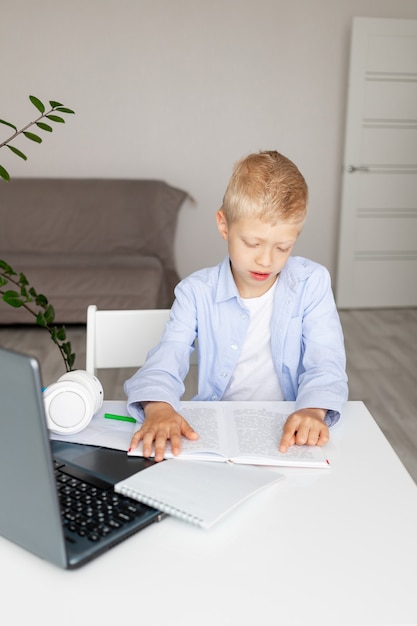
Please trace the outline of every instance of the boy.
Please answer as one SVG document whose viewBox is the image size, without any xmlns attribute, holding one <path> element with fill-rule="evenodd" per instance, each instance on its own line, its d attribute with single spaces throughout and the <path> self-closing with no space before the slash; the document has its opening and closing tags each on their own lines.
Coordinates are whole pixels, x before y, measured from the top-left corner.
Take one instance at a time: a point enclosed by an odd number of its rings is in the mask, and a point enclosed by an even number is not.
<svg viewBox="0 0 417 626">
<path fill-rule="evenodd" d="M 276 151 L 265 151 L 245 157 L 236 165 L 224 197 L 222 207 L 216 214 L 218 231 L 228 246 L 228 257 L 218 266 L 197 271 L 179 283 L 168 323 L 158 346 L 151 350 L 143 367 L 125 383 L 129 412 L 143 423 L 130 442 L 133 449 L 142 441 L 144 457 L 154 454 L 156 462 L 162 460 L 168 438 L 175 456 L 181 451 L 181 436 L 197 440 L 198 435 L 178 412 L 194 342 L 198 338 L 198 394 L 193 400 L 296 400 L 296 410 L 287 418 L 279 448 L 283 453 L 293 444 L 323 445 L 329 440 L 329 427 L 339 419 L 342 403 L 348 398 L 343 335 L 331 288 L 329 274 L 324 267 L 304 258 L 290 256 L 305 221 L 308 191 L 304 178 L 292 162 Z"/>
</svg>

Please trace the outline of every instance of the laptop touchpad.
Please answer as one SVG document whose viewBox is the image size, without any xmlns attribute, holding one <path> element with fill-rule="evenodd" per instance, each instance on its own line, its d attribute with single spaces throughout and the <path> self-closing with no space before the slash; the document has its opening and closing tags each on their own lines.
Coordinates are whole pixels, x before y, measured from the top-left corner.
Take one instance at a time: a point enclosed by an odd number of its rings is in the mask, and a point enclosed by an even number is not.
<svg viewBox="0 0 417 626">
<path fill-rule="evenodd" d="M 125 478 L 154 464 L 153 460 L 140 457 L 129 457 L 125 451 L 74 444 L 58 445 L 62 442 L 54 442 L 52 446 L 54 454 L 58 459 L 91 472 L 98 477 L 113 484 Z"/>
</svg>

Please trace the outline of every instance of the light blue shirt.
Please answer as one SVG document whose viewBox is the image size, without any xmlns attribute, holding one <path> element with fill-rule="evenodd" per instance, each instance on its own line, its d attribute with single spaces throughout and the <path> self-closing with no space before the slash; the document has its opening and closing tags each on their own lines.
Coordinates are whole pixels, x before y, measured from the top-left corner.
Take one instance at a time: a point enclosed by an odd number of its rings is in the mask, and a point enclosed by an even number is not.
<svg viewBox="0 0 417 626">
<path fill-rule="evenodd" d="M 238 291 L 231 272 L 229 256 L 219 265 L 198 271 L 181 281 L 175 289 L 175 300 L 160 343 L 151 350 L 143 367 L 124 383 L 129 412 L 141 422 L 144 417 L 140 403 L 147 401 L 165 401 L 178 411 L 180 399 L 184 392 L 184 380 L 188 372 L 190 355 L 198 338 L 198 392 L 194 400 L 221 400 L 236 365 L 249 323 L 249 312 L 240 304 Z M 327 409 L 326 423 L 332 425 L 339 419 L 342 405 L 348 396 L 345 349 L 342 330 L 331 287 L 330 275 L 325 267 L 302 257 L 290 257 L 278 278 L 275 292 L 271 325 L 271 348 L 274 365 L 285 399 L 296 402 L 296 409 L 314 407 Z"/>
</svg>

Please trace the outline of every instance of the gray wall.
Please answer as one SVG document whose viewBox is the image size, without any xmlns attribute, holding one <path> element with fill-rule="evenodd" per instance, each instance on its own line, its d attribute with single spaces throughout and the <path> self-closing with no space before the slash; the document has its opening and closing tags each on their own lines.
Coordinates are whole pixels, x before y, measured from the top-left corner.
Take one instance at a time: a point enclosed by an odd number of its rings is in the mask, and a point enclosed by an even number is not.
<svg viewBox="0 0 417 626">
<path fill-rule="evenodd" d="M 216 232 L 214 213 L 219 206 L 234 162 L 248 152 L 276 148 L 298 163 L 310 186 L 310 217 L 295 251 L 323 263 L 335 274 L 350 31 L 352 16 L 417 18 L 417 2 L 410 0 L 180 0 L 0 0 L 1 19 L 0 56 L 2 63 L 0 117 L 21 126 L 37 114 L 27 98 L 31 93 L 46 101 L 53 98 L 76 110 L 76 114 L 38 146 L 22 140 L 16 146 L 23 148 L 30 158 L 26 163 L 2 149 L 0 161 L 15 176 L 39 176 L 161 178 L 190 192 L 196 203 L 186 202 L 181 211 L 176 243 L 177 265 L 182 276 L 200 267 L 217 263 L 225 253 L 224 243 Z M 0 141 L 9 135 L 7 127 L 0 127 Z"/>
</svg>

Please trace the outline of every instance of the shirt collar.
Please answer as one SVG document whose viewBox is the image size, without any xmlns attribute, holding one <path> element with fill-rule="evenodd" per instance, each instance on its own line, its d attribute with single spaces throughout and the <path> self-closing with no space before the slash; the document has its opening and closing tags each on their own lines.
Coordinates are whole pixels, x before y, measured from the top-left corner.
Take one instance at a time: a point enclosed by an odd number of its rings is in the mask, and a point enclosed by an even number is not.
<svg viewBox="0 0 417 626">
<path fill-rule="evenodd" d="M 280 283 L 293 291 L 295 291 L 299 282 L 304 280 L 309 277 L 312 271 L 312 262 L 301 257 L 290 257 L 282 270 L 278 279 Z M 230 267 L 230 259 L 227 255 L 219 267 L 219 279 L 217 287 L 216 298 L 217 302 L 225 301 L 234 298 L 238 298 L 239 294 Z"/>
<path fill-rule="evenodd" d="M 229 256 L 227 256 L 220 265 L 219 268 L 219 279 L 217 287 L 216 296 L 216 301 L 219 302 L 228 300 L 233 298 L 237 298 L 239 294 L 231 271 L 230 264 L 230 260 Z"/>
</svg>

